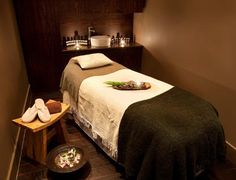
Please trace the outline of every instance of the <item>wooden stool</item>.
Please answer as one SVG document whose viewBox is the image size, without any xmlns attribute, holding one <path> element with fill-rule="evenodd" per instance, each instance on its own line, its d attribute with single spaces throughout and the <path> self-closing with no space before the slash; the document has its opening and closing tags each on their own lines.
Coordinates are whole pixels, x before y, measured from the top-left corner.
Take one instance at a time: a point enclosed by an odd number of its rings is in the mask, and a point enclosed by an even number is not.
<svg viewBox="0 0 236 180">
<path fill-rule="evenodd" d="M 22 127 L 26 129 L 26 135 L 25 139 L 26 147 L 26 152 L 27 156 L 35 160 L 40 163 L 45 165 L 46 163 L 47 149 L 47 144 L 48 136 L 47 127 L 53 125 L 53 128 L 55 128 L 58 141 L 62 143 L 64 143 L 67 141 L 65 135 L 64 130 L 62 127 L 62 121 L 60 120 L 65 114 L 69 108 L 69 105 L 62 103 L 61 102 L 62 108 L 61 112 L 53 114 L 51 114 L 51 120 L 45 123 L 41 122 L 38 118 L 29 123 L 24 123 L 21 118 L 15 119 L 14 118 L 13 122 Z M 49 100 L 48 102 L 53 102 L 53 100 Z"/>
</svg>

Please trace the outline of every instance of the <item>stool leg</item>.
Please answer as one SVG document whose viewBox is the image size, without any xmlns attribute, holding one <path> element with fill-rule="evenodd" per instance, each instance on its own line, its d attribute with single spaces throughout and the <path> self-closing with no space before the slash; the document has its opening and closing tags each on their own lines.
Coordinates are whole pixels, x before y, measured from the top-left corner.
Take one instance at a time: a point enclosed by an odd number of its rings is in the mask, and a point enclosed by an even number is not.
<svg viewBox="0 0 236 180">
<path fill-rule="evenodd" d="M 57 143 L 58 142 L 62 144 L 68 142 L 68 140 L 66 135 L 67 131 L 66 133 L 66 128 L 64 126 L 63 119 L 60 119 L 60 120 L 56 122 L 54 127 L 55 127 L 57 139 Z"/>
<path fill-rule="evenodd" d="M 47 130 L 45 129 L 34 133 L 28 130 L 26 136 L 26 152 L 27 156 L 35 160 L 40 163 L 45 165 L 46 164 L 47 148 Z"/>
</svg>

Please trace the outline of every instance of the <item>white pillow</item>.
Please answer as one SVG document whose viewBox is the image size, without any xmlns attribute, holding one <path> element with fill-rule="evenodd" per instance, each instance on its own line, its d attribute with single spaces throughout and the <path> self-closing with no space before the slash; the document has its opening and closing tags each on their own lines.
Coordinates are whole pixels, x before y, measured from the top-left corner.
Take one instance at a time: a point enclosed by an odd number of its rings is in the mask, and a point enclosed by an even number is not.
<svg viewBox="0 0 236 180">
<path fill-rule="evenodd" d="M 93 53 L 95 54 L 82 55 L 74 57 L 71 59 L 75 59 L 82 69 L 86 69 L 99 67 L 111 64 L 114 62 L 108 58 L 108 57 L 101 53 Z"/>
</svg>

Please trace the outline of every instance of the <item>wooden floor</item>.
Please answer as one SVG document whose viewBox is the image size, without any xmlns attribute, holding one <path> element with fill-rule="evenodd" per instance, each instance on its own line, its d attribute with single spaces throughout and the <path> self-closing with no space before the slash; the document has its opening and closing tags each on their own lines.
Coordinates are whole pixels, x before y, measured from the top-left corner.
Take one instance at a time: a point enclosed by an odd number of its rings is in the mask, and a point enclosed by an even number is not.
<svg viewBox="0 0 236 180">
<path fill-rule="evenodd" d="M 83 149 L 86 153 L 89 160 L 87 164 L 75 175 L 69 177 L 69 179 L 98 179 L 96 180 L 103 179 L 112 180 L 118 179 L 122 179 L 122 175 L 118 172 L 119 166 L 117 165 L 110 159 L 90 140 L 78 127 L 73 120 L 67 119 L 66 118 L 65 123 L 67 130 L 67 135 L 70 143 L 77 145 Z M 31 160 L 25 157 L 23 157 L 21 161 L 18 177 L 18 180 L 25 180 L 58 179 L 56 175 L 49 171 L 48 171 L 46 166 L 42 165 Z M 49 151 L 54 147 L 60 144 L 56 144 L 53 140 L 49 145 Z M 64 176 L 60 176 L 61 179 Z"/>
<path fill-rule="evenodd" d="M 89 159 L 87 164 L 79 171 L 75 174 L 70 175 L 69 177 L 60 175 L 59 177 L 48 170 L 47 167 L 25 157 L 24 152 L 20 164 L 18 176 L 18 180 L 41 180 L 66 179 L 71 180 L 75 179 L 102 180 L 111 180 L 124 179 L 122 175 L 122 169 L 104 153 L 85 135 L 75 123 L 74 120 L 66 117 L 64 118 L 64 122 L 66 130 L 66 135 L 68 136 L 69 142 L 77 145 L 81 147 L 87 154 Z M 236 180 L 236 166 L 227 160 L 226 162 L 217 164 L 208 172 L 200 176 L 197 180 Z M 48 146 L 49 151 L 53 148 L 58 145 L 53 139 L 52 139 Z M 56 96 L 47 96 L 46 99 L 53 98 L 58 99 Z"/>
</svg>

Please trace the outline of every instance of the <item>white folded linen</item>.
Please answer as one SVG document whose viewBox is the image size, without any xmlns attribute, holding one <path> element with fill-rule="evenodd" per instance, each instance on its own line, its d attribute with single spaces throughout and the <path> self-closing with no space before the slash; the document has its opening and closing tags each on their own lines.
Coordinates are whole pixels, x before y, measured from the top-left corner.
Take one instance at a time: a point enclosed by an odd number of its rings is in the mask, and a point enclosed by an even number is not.
<svg viewBox="0 0 236 180">
<path fill-rule="evenodd" d="M 124 113 L 128 106 L 136 102 L 144 100 L 149 99 L 165 92 L 172 88 L 173 86 L 164 82 L 158 80 L 143 74 L 133 71 L 129 69 L 122 69 L 110 74 L 99 76 L 93 76 L 88 78 L 83 81 L 80 87 L 79 94 L 79 103 L 78 101 L 79 116 L 86 122 L 91 125 L 94 138 L 98 135 L 103 139 L 103 143 L 113 152 L 112 156 L 115 157 L 117 154 L 117 148 L 118 134 L 120 122 Z M 106 81 L 129 81 L 131 80 L 143 82 L 148 82 L 151 84 L 151 88 L 146 90 L 116 90 L 104 83 Z"/>
</svg>

